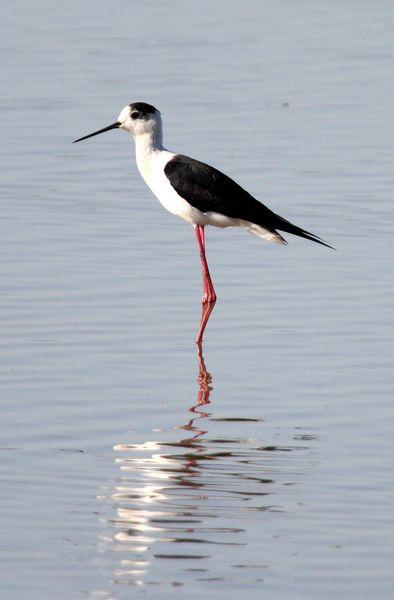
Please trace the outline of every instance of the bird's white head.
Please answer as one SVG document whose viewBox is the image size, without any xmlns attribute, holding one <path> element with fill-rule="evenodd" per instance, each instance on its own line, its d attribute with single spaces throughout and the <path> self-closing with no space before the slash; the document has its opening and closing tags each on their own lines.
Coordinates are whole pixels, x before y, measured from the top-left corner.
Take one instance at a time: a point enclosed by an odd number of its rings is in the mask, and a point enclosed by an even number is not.
<svg viewBox="0 0 394 600">
<path fill-rule="evenodd" d="M 141 102 L 136 102 L 124 107 L 118 117 L 119 127 L 131 133 L 135 137 L 142 135 L 155 135 L 158 130 L 161 130 L 161 117 L 160 113 L 156 108 L 149 104 Z"/>
<path fill-rule="evenodd" d="M 160 112 L 152 105 L 142 102 L 137 102 L 125 106 L 120 113 L 117 121 L 111 125 L 75 140 L 75 142 L 78 142 L 112 129 L 118 128 L 123 129 L 131 133 L 134 138 L 145 136 L 151 138 L 154 144 L 160 145 L 162 137 L 162 125 Z"/>
</svg>

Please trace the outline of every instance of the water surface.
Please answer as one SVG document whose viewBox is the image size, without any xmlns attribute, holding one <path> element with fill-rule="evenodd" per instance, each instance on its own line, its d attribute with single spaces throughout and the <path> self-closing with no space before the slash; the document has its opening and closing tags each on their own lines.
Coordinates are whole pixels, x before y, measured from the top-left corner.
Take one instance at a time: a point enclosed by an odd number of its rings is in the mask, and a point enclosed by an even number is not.
<svg viewBox="0 0 394 600">
<path fill-rule="evenodd" d="M 102 4 L 70 2 L 57 6 L 42 0 L 30 11 L 22 1 L 5 8 L 0 26 L 3 49 L 2 149 L 1 294 L 2 485 L 0 494 L 2 598 L 128 598 L 140 592 L 148 597 L 226 597 L 242 593 L 250 598 L 389 598 L 392 590 L 392 345 L 393 153 L 391 4 L 255 2 Z M 272 246 L 240 231 L 207 231 L 208 258 L 219 298 L 206 332 L 203 367 L 193 342 L 199 321 L 200 270 L 192 229 L 165 212 L 142 183 L 134 165 L 132 144 L 124 132 L 112 132 L 73 146 L 70 140 L 113 122 L 125 103 L 146 100 L 162 109 L 167 147 L 209 162 L 228 173 L 278 213 L 333 243 L 337 252 L 289 236 L 289 247 Z"/>
</svg>

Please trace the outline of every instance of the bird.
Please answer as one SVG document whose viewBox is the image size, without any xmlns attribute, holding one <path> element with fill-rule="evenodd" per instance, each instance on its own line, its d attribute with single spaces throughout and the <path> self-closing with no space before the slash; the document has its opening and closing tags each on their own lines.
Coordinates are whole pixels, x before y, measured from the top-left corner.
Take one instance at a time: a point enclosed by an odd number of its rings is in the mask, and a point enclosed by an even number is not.
<svg viewBox="0 0 394 600">
<path fill-rule="evenodd" d="M 335 249 L 316 235 L 292 223 L 275 213 L 250 194 L 231 178 L 214 167 L 193 158 L 167 150 L 163 145 L 163 132 L 161 112 L 150 104 L 143 102 L 134 102 L 125 106 L 114 123 L 77 139 L 73 143 L 79 142 L 113 129 L 122 129 L 130 133 L 135 141 L 137 167 L 143 179 L 162 205 L 171 213 L 183 219 L 194 227 L 201 260 L 203 288 L 201 321 L 196 340 L 197 344 L 201 343 L 207 322 L 217 299 L 206 257 L 205 226 L 213 226 L 221 228 L 238 227 L 266 240 L 280 244 L 288 244 L 279 231 L 292 234 L 330 248 Z"/>
</svg>

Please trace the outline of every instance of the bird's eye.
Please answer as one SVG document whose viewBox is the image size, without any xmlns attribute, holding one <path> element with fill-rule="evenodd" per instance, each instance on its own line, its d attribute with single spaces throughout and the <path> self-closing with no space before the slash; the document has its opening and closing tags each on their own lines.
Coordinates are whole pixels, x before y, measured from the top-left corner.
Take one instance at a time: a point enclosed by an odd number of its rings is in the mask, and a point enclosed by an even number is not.
<svg viewBox="0 0 394 600">
<path fill-rule="evenodd" d="M 131 118 L 134 119 L 140 118 L 138 117 L 140 116 L 139 112 L 132 112 L 131 114 Z"/>
</svg>

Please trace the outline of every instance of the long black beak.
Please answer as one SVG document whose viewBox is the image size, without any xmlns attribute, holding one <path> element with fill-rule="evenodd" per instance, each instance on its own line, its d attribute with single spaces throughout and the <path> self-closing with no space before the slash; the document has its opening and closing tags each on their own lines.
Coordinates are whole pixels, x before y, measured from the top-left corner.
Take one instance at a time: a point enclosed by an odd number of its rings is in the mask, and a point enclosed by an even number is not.
<svg viewBox="0 0 394 600">
<path fill-rule="evenodd" d="M 119 128 L 121 124 L 122 123 L 118 122 L 118 121 L 104 128 L 87 135 L 73 141 L 73 143 L 75 143 L 86 139 L 97 135 L 110 130 L 112 129 Z"/>
</svg>

